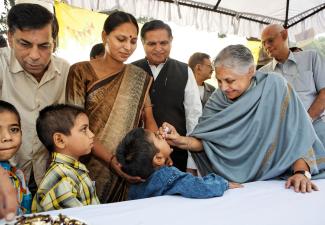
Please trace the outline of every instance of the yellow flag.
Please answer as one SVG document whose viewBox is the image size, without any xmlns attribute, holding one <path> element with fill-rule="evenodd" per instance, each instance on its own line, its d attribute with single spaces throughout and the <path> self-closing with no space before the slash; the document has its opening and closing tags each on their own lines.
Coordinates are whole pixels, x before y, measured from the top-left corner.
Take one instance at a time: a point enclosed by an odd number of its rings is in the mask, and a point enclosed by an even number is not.
<svg viewBox="0 0 325 225">
<path fill-rule="evenodd" d="M 94 44 L 102 42 L 101 35 L 103 28 L 104 23 L 108 15 L 91 11 L 90 10 L 74 7 L 67 4 L 55 1 L 55 12 L 58 20 L 59 26 L 59 52 L 68 52 L 72 53 L 78 50 L 83 49 L 88 54 L 91 48 Z M 68 56 L 64 56 L 69 60 Z"/>
<path fill-rule="evenodd" d="M 252 40 L 248 40 L 247 42 L 247 46 L 251 51 L 253 55 L 255 64 L 257 64 L 259 56 L 259 52 L 261 47 L 261 42 L 259 41 Z"/>
</svg>

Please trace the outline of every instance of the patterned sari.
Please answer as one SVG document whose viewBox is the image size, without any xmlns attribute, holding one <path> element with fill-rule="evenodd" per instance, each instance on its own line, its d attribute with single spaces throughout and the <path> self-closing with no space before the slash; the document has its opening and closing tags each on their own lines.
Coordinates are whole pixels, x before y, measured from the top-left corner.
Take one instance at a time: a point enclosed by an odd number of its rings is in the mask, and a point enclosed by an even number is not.
<svg viewBox="0 0 325 225">
<path fill-rule="evenodd" d="M 151 84 L 151 77 L 143 70 L 133 65 L 126 65 L 124 69 L 116 74 L 107 76 L 101 79 L 97 78 L 94 70 L 89 62 L 82 62 L 71 66 L 67 83 L 67 103 L 78 105 L 85 108 L 88 114 L 90 123 L 90 128 L 95 134 L 97 139 L 110 151 L 114 153 L 118 144 L 128 131 L 138 126 L 146 95 Z M 107 166 L 93 156 L 90 156 L 87 162 L 85 163 L 90 173 L 91 178 L 96 182 L 97 195 L 102 203 L 126 200 L 127 194 L 127 185 L 126 181 L 107 168 Z"/>
</svg>

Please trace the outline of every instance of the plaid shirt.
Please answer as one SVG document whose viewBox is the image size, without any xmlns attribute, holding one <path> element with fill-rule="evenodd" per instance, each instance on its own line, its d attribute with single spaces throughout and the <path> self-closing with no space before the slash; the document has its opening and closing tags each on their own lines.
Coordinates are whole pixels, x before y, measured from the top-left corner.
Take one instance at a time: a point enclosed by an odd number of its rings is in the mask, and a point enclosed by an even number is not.
<svg viewBox="0 0 325 225">
<path fill-rule="evenodd" d="M 99 204 L 94 185 L 88 174 L 88 171 L 84 164 L 66 155 L 54 152 L 52 155 L 52 162 L 43 179 L 33 200 L 32 209 L 33 212 L 38 212 L 74 207 L 78 207 L 86 205 Z"/>
</svg>

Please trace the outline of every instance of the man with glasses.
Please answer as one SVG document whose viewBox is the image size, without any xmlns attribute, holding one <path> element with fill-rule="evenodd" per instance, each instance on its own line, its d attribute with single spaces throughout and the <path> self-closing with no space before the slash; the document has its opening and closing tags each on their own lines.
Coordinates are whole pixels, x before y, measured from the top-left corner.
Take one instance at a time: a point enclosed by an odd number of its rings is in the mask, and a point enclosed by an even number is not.
<svg viewBox="0 0 325 225">
<path fill-rule="evenodd" d="M 201 102 L 203 107 L 215 89 L 215 87 L 205 82 L 206 80 L 210 79 L 213 72 L 213 68 L 212 63 L 208 54 L 199 52 L 195 52 L 189 59 L 188 64 L 190 68 L 191 68 L 193 72 L 199 89 Z"/>
<path fill-rule="evenodd" d="M 143 69 L 155 79 L 150 91 L 150 95 L 153 106 L 154 117 L 159 127 L 164 122 L 168 122 L 184 135 L 192 131 L 197 123 L 198 119 L 202 112 L 202 108 L 199 95 L 199 91 L 192 71 L 186 64 L 169 57 L 173 37 L 170 26 L 159 20 L 154 20 L 144 24 L 141 30 L 141 37 L 146 57 L 133 63 Z M 187 166 L 187 152 L 175 148 L 171 156 L 175 166 L 185 173 Z"/>
<path fill-rule="evenodd" d="M 49 157 L 48 152 L 38 139 L 35 127 L 36 119 L 41 109 L 48 105 L 55 103 L 64 103 L 65 99 L 65 88 L 67 76 L 69 68 L 69 64 L 64 60 L 52 55 L 58 33 L 58 24 L 53 14 L 45 8 L 37 4 L 32 4 L 24 3 L 13 6 L 8 13 L 7 21 L 9 30 L 8 35 L 8 41 L 11 48 L 0 48 L 0 66 L 3 70 L 0 74 L 0 99 L 10 102 L 16 107 L 21 116 L 23 138 L 21 147 L 14 157 L 13 163 L 23 170 L 32 193 L 36 191 L 36 184 L 39 184 L 46 171 L 46 167 Z"/>
<path fill-rule="evenodd" d="M 316 51 L 312 51 L 290 52 L 288 44 L 288 31 L 278 24 L 270 24 L 263 31 L 261 37 L 262 44 L 268 55 L 274 59 L 271 62 L 260 69 L 262 71 L 273 71 L 282 74 L 294 88 L 298 94 L 302 102 L 310 117 L 316 132 L 325 147 L 325 75 L 325 62 Z"/>
</svg>

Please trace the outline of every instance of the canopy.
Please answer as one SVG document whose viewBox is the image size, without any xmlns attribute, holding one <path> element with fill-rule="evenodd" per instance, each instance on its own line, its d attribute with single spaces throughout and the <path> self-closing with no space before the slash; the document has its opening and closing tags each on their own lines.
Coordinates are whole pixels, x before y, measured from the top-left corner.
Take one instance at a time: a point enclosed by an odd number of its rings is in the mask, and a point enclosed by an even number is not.
<svg viewBox="0 0 325 225">
<path fill-rule="evenodd" d="M 109 11 L 117 9 L 123 10 L 131 13 L 137 17 L 148 17 L 168 21 L 172 21 L 178 24 L 194 26 L 199 29 L 210 31 L 215 31 L 224 34 L 234 34 L 247 37 L 259 37 L 264 26 L 271 23 L 278 23 L 289 29 L 289 35 L 290 41 L 299 41 L 315 35 L 315 34 L 325 32 L 325 0 L 204 0 L 114 0 L 66 0 L 67 4 L 98 11 Z"/>
</svg>

